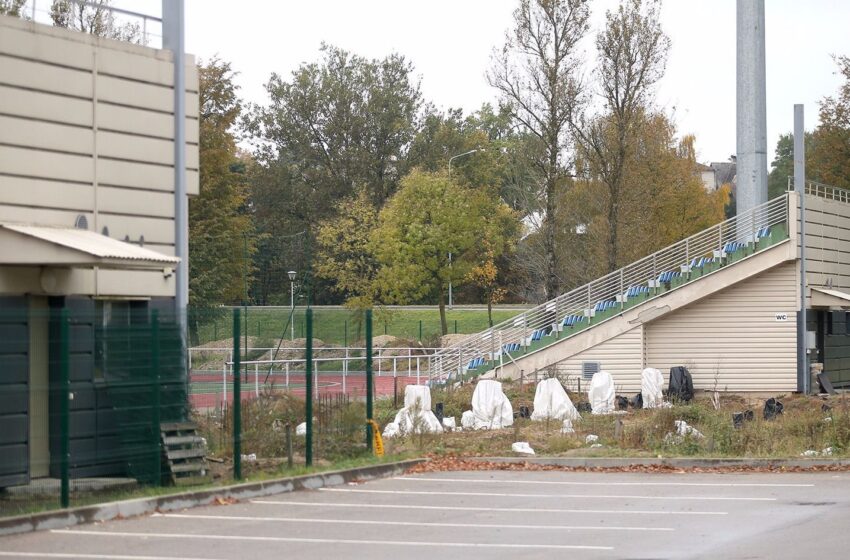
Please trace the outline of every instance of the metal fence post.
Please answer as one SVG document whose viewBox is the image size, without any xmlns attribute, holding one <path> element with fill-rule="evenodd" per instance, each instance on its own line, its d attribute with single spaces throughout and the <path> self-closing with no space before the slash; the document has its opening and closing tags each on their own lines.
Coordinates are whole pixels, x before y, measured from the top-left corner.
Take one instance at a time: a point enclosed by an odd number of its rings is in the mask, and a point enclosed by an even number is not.
<svg viewBox="0 0 850 560">
<path fill-rule="evenodd" d="M 69 478 L 69 431 L 70 401 L 69 356 L 69 318 L 67 308 L 63 308 L 60 313 L 60 378 L 61 388 L 60 409 L 61 421 L 60 436 L 61 440 L 60 445 L 60 507 L 69 508 L 70 483 Z"/>
<path fill-rule="evenodd" d="M 372 445 L 373 434 L 371 425 L 368 421 L 373 419 L 373 366 L 372 362 L 373 358 L 372 321 L 372 309 L 366 309 L 366 326 L 365 328 L 366 334 L 366 392 L 367 448 L 371 454 L 373 450 Z"/>
<path fill-rule="evenodd" d="M 234 480 L 242 480 L 241 459 L 241 364 L 240 331 L 241 325 L 239 308 L 234 308 L 233 313 L 233 397 L 234 401 L 233 406 L 233 450 L 234 472 Z"/>
<path fill-rule="evenodd" d="M 155 309 L 151 313 L 151 361 L 152 405 L 151 426 L 152 434 L 151 473 L 152 481 L 155 486 L 161 485 L 161 390 L 160 385 L 161 381 L 160 362 L 160 336 L 159 311 Z"/>
<path fill-rule="evenodd" d="M 312 358 L 313 350 L 313 311 L 311 307 L 307 307 L 305 315 L 306 329 L 305 368 L 305 405 L 306 423 L 305 446 L 305 462 L 307 466 L 312 466 L 313 452 L 312 446 L 313 426 L 313 362 Z"/>
</svg>

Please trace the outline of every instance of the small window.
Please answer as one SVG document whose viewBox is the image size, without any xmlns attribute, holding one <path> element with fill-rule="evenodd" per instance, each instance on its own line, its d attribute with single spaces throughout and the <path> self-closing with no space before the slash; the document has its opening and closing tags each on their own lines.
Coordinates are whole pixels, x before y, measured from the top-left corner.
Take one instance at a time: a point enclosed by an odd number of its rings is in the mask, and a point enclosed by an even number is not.
<svg viewBox="0 0 850 560">
<path fill-rule="evenodd" d="M 826 335 L 833 335 L 835 331 L 834 327 L 835 319 L 835 313 L 831 312 L 827 312 L 826 323 Z"/>
<path fill-rule="evenodd" d="M 850 312 L 845 312 L 844 314 L 845 330 L 845 334 L 846 336 L 850 336 Z"/>
</svg>

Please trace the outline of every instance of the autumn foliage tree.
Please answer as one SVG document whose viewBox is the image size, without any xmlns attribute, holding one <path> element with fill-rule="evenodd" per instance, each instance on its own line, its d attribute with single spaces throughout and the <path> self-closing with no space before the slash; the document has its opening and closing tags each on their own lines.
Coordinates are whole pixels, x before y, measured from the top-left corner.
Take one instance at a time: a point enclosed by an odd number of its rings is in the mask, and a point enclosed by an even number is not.
<svg viewBox="0 0 850 560">
<path fill-rule="evenodd" d="M 354 196 L 344 199 L 337 204 L 335 216 L 322 222 L 316 235 L 317 247 L 315 266 L 316 275 L 329 281 L 336 292 L 345 297 L 348 306 L 357 309 L 370 307 L 374 299 L 374 282 L 379 265 L 372 251 L 370 240 L 373 231 L 378 225 L 378 213 L 367 190 L 361 188 Z"/>
<path fill-rule="evenodd" d="M 459 285 L 466 280 L 472 268 L 479 264 L 484 241 L 489 239 L 495 251 L 507 223 L 516 221 L 512 212 L 497 198 L 489 196 L 485 188 L 473 189 L 459 186 L 443 173 L 430 173 L 414 170 L 402 180 L 400 189 L 380 212 L 380 224 L 372 236 L 373 251 L 381 265 L 376 278 L 376 291 L 381 299 L 389 303 L 405 304 L 424 300 L 437 301 L 439 305 L 442 334 L 448 333 L 445 306 L 448 283 Z"/>
<path fill-rule="evenodd" d="M 251 219 L 246 206 L 248 190 L 243 161 L 239 157 L 233 130 L 242 108 L 233 79 L 234 74 L 229 63 L 214 58 L 199 67 L 200 104 L 199 138 L 200 180 L 199 195 L 189 200 L 189 246 L 191 258 L 189 284 L 191 305 L 198 307 L 237 303 L 242 299 L 245 289 L 246 274 L 255 245 Z"/>
</svg>

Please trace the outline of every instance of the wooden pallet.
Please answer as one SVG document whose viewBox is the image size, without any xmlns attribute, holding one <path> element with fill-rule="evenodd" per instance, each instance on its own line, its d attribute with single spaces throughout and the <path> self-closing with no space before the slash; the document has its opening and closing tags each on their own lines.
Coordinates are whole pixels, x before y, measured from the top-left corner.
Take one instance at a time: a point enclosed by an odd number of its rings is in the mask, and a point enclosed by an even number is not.
<svg viewBox="0 0 850 560">
<path fill-rule="evenodd" d="M 197 433 L 197 426 L 192 422 L 176 422 L 160 424 L 164 464 L 172 483 L 177 484 L 195 483 L 207 477 L 208 469 L 205 457 L 206 452 L 204 440 Z"/>
</svg>

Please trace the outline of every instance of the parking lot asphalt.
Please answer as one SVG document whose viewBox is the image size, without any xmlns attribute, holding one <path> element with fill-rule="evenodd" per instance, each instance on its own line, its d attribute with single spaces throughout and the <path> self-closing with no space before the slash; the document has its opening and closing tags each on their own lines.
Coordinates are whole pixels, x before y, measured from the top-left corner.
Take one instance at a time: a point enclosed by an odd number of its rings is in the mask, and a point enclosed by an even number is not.
<svg viewBox="0 0 850 560">
<path fill-rule="evenodd" d="M 0 538 L 0 558 L 66 558 L 131 560 L 318 559 L 338 558 L 401 559 L 433 559 L 451 556 L 467 559 L 523 558 L 677 558 L 847 558 L 850 552 L 850 473 L 724 474 L 669 474 L 476 471 L 420 474 L 266 497 L 243 503 L 198 508 L 145 517 Z"/>
</svg>

